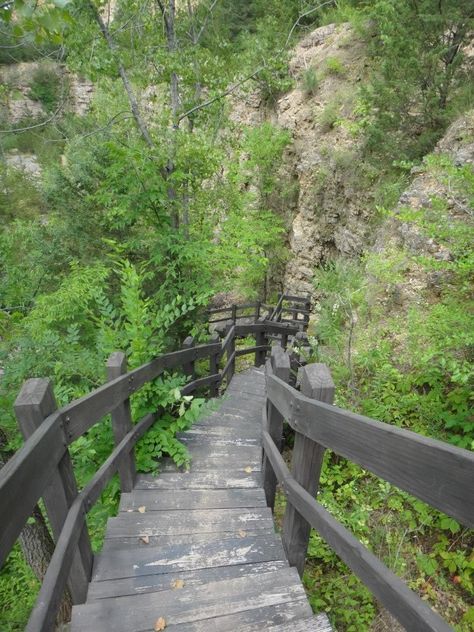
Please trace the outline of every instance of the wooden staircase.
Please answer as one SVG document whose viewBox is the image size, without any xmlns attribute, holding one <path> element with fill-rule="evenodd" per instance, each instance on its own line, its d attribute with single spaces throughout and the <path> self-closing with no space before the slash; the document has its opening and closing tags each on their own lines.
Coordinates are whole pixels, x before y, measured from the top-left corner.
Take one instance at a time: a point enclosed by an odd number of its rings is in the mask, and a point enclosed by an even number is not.
<svg viewBox="0 0 474 632">
<path fill-rule="evenodd" d="M 275 531 L 271 511 L 267 506 L 261 479 L 262 448 L 261 435 L 262 408 L 265 401 L 265 381 L 262 369 L 253 368 L 233 377 L 224 397 L 218 401 L 218 409 L 199 421 L 179 437 L 189 448 L 192 460 L 190 472 L 180 472 L 171 464 L 166 464 L 158 477 L 139 475 L 134 490 L 122 496 L 118 516 L 109 520 L 103 551 L 96 557 L 86 603 L 73 608 L 72 632 L 108 631 L 127 632 L 161 629 L 191 632 L 274 630 L 279 631 L 330 631 L 330 625 L 325 615 L 313 616 L 297 571 L 288 565 L 280 537 Z"/>
</svg>

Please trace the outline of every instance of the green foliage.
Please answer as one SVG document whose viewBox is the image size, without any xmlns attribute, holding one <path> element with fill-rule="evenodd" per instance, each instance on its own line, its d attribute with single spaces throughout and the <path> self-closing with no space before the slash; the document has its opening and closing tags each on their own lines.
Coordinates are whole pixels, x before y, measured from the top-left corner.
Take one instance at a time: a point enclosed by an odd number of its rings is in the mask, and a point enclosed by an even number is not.
<svg viewBox="0 0 474 632">
<path fill-rule="evenodd" d="M 325 74 L 335 76 L 339 76 L 344 74 L 344 67 L 340 59 L 336 57 L 328 57 L 325 61 Z"/>
<path fill-rule="evenodd" d="M 317 360 L 328 363 L 338 386 L 336 403 L 384 422 L 449 441 L 464 448 L 474 448 L 474 426 L 469 412 L 472 404 L 472 356 L 474 323 L 471 310 L 465 309 L 472 297 L 472 221 L 469 209 L 473 200 L 472 170 L 456 166 L 445 156 L 437 154 L 427 158 L 424 167 L 439 184 L 440 195 L 419 209 L 398 209 L 393 218 L 450 256 L 437 257 L 393 246 L 381 253 L 370 251 L 361 262 L 338 260 L 316 271 L 316 288 L 319 295 L 319 309 L 314 352 Z M 328 455 L 321 477 L 321 489 L 318 498 L 328 510 L 425 599 L 438 607 L 444 600 L 442 615 L 464 632 L 469 630 L 469 600 L 473 590 L 472 535 L 455 521 L 344 460 Z M 315 533 L 311 535 L 310 563 L 305 578 L 314 605 L 330 612 L 338 628 L 350 630 L 368 629 L 375 613 L 373 599 Z M 416 297 L 410 294 L 411 283 L 416 283 Z M 451 202 L 449 209 L 445 201 L 447 194 Z"/>
<path fill-rule="evenodd" d="M 314 96 L 318 90 L 319 84 L 319 79 L 316 71 L 314 67 L 309 67 L 303 72 L 301 80 L 301 87 L 306 96 Z"/>
<path fill-rule="evenodd" d="M 39 588 L 39 583 L 29 566 L 25 562 L 19 545 L 17 543 L 0 570 L 0 592 L 2 607 L 0 614 L 0 628 L 6 632 L 20 632 L 23 630 L 31 609 L 34 603 L 36 594 Z M 22 594 L 22 599 L 17 598 Z"/>
<path fill-rule="evenodd" d="M 57 106 L 61 96 L 64 98 L 64 95 L 61 95 L 61 79 L 58 73 L 47 67 L 39 67 L 34 73 L 30 84 L 30 88 L 28 94 L 29 98 L 42 104 L 46 111 L 50 112 L 54 110 Z"/>
<path fill-rule="evenodd" d="M 398 155 L 409 159 L 419 157 L 431 149 L 455 111 L 458 91 L 467 78 L 463 63 L 463 46 L 473 25 L 473 17 L 467 3 L 450 0 L 439 4 L 436 0 L 424 0 L 414 3 L 408 3 L 401 0 L 378 0 L 367 4 L 366 13 L 370 25 L 375 25 L 375 36 L 372 51 L 374 69 L 370 83 L 362 88 L 359 110 L 363 123 L 364 136 L 369 150 L 382 155 Z"/>
</svg>

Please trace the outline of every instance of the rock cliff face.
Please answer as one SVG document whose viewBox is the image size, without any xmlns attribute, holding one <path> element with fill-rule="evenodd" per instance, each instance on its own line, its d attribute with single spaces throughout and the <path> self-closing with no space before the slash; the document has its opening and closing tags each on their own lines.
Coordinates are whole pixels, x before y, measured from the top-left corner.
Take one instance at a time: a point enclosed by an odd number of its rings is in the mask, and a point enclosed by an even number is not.
<svg viewBox="0 0 474 632">
<path fill-rule="evenodd" d="M 365 46 L 349 25 L 337 26 L 333 24 L 316 29 L 299 43 L 292 53 L 289 67 L 296 87 L 283 96 L 270 111 L 264 108 L 256 93 L 234 100 L 232 119 L 239 124 L 256 125 L 266 119 L 291 132 L 292 141 L 285 153 L 281 176 L 295 192 L 285 200 L 285 209 L 275 200 L 275 209 L 284 215 L 288 228 L 288 238 L 291 255 L 283 275 L 282 285 L 292 293 L 314 293 L 312 280 L 315 267 L 339 253 L 350 256 L 360 254 L 367 241 L 368 220 L 373 207 L 370 187 L 359 187 L 357 164 L 359 147 L 351 132 L 351 118 L 357 84 L 365 78 Z"/>
</svg>

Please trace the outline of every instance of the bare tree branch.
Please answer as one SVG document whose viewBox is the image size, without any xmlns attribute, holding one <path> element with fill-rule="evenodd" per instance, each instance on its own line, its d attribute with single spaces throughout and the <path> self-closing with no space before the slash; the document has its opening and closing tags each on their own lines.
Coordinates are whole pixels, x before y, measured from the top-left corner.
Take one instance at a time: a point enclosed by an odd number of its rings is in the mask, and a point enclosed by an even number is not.
<svg viewBox="0 0 474 632">
<path fill-rule="evenodd" d="M 115 42 L 111 36 L 107 26 L 103 20 L 99 12 L 93 2 L 89 0 L 88 4 L 105 40 L 117 63 L 120 76 L 129 100 L 131 110 L 138 128 L 147 145 L 153 149 L 154 144 L 144 120 L 141 115 L 137 100 L 127 74 L 123 65 L 117 54 L 117 47 Z"/>
<path fill-rule="evenodd" d="M 285 44 L 284 48 L 286 48 L 296 27 L 299 25 L 301 19 L 307 16 L 328 5 L 333 4 L 335 0 L 328 0 L 306 12 L 300 15 L 293 25 L 290 31 Z"/>
</svg>

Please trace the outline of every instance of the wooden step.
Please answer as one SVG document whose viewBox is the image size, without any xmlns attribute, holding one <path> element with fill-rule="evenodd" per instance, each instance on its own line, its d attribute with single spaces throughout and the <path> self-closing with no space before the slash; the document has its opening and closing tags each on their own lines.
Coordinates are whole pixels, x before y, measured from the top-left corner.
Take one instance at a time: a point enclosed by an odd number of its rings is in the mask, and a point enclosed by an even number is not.
<svg viewBox="0 0 474 632">
<path fill-rule="evenodd" d="M 137 512 L 139 507 L 145 507 L 147 512 L 154 511 L 182 510 L 203 509 L 244 508 L 266 507 L 265 495 L 262 489 L 222 489 L 196 490 L 192 491 L 185 489 L 153 491 L 136 489 L 132 492 L 122 494 L 119 511 L 124 512 L 133 511 Z"/>
<path fill-rule="evenodd" d="M 320 614 L 306 618 L 271 626 L 265 629 L 265 632 L 334 632 L 326 614 Z M 246 626 L 238 628 L 239 632 L 262 632 L 262 629 L 260 625 L 246 625 Z"/>
<path fill-rule="evenodd" d="M 253 537 L 259 535 L 274 535 L 275 531 L 274 526 L 267 528 L 248 529 L 235 531 L 225 531 L 205 533 L 190 534 L 149 536 L 145 538 L 136 534 L 131 534 L 127 536 L 105 539 L 103 544 L 102 551 L 106 551 L 132 549 L 143 549 L 152 546 L 172 546 L 188 544 L 201 544 L 213 541 L 217 538 L 221 540 L 245 537 Z"/>
<path fill-rule="evenodd" d="M 243 468 L 234 470 L 212 470 L 184 473 L 164 473 L 156 477 L 149 475 L 139 475 L 136 482 L 135 489 L 186 489 L 190 490 L 205 489 L 256 488 L 261 487 L 261 472 L 253 469 L 249 473 L 244 466 Z"/>
<path fill-rule="evenodd" d="M 283 568 L 254 576 L 246 576 L 199 585 L 184 586 L 180 589 L 104 599 L 73 607 L 72 631 L 119 632 L 133 632 L 153 630 L 154 623 L 161 617 L 165 620 L 167 629 L 171 629 L 173 625 L 184 624 L 226 616 L 299 601 L 306 605 L 306 616 L 312 614 L 304 591 L 295 568 Z M 241 623 L 250 624 L 256 621 L 247 615 L 247 620 L 242 617 Z M 256 620 L 264 627 L 265 623 L 261 618 Z M 217 630 L 227 629 L 221 626 L 213 628 Z"/>
<path fill-rule="evenodd" d="M 222 566 L 163 574 L 136 576 L 103 581 L 92 581 L 90 585 L 87 600 L 92 601 L 106 598 L 170 590 L 174 581 L 183 582 L 187 586 L 200 585 L 221 580 L 258 575 L 288 567 L 287 560 L 275 560 L 271 561 L 247 564 Z"/>
<path fill-rule="evenodd" d="M 286 559 L 283 550 L 280 538 L 274 534 L 270 536 L 266 535 L 223 539 L 216 538 L 212 541 L 196 544 L 175 545 L 156 547 L 150 546 L 144 549 L 115 551 L 101 553 L 96 558 L 91 580 L 96 581 L 170 573 L 216 567 L 256 563 Z"/>
<path fill-rule="evenodd" d="M 135 512 L 121 512 L 117 517 L 109 519 L 105 538 L 124 537 L 132 534 L 152 536 L 218 532 L 223 531 L 237 531 L 243 529 L 270 528 L 273 524 L 270 508 L 236 508 L 212 509 L 172 510 L 161 512 L 152 511 L 143 513 Z"/>
</svg>

